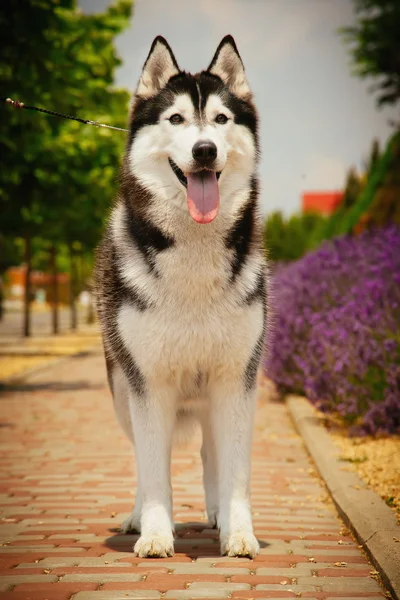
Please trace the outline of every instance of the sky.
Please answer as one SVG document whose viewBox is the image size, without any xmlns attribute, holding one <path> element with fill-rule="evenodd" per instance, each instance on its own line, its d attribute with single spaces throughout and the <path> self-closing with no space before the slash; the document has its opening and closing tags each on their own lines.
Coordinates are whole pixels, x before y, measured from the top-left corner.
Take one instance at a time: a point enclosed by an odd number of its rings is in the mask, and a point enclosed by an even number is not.
<svg viewBox="0 0 400 600">
<path fill-rule="evenodd" d="M 353 75 L 348 51 L 337 31 L 339 27 L 351 25 L 354 19 L 351 0 L 136 0 L 130 27 L 117 38 L 116 45 L 123 64 L 117 71 L 115 84 L 134 90 L 152 41 L 156 35 L 163 35 L 171 46 L 181 69 L 196 72 L 207 67 L 222 37 L 229 33 L 233 35 L 241 55 L 260 116 L 260 134 L 262 154 L 259 170 L 261 185 L 261 207 L 264 214 L 279 209 L 288 215 L 300 210 L 303 191 L 327 191 L 343 189 L 347 169 L 353 165 L 360 169 L 375 137 L 384 143 L 393 131 L 388 122 L 395 116 L 392 109 L 378 110 L 369 88 L 373 82 L 360 80 Z M 109 4 L 109 0 L 77 0 L 84 12 L 100 12 Z"/>
</svg>

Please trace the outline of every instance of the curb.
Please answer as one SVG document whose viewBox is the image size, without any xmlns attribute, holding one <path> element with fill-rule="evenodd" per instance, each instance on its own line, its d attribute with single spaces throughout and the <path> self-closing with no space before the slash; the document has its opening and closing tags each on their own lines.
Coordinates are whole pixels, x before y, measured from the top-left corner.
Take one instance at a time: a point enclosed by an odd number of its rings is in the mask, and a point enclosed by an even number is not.
<svg viewBox="0 0 400 600">
<path fill-rule="evenodd" d="M 98 350 L 101 350 L 101 344 L 98 343 L 85 349 L 77 352 L 52 359 L 50 359 L 34 367 L 28 368 L 17 374 L 4 379 L 0 379 L 0 391 L 8 387 L 21 383 L 26 379 L 50 368 L 59 366 L 61 364 L 72 358 L 77 358 L 91 354 Z"/>
<path fill-rule="evenodd" d="M 321 425 L 311 404 L 303 397 L 291 395 L 286 397 L 286 406 L 298 432 L 302 437 L 306 447 L 327 487 L 340 515 L 347 526 L 351 529 L 376 568 L 381 575 L 383 581 L 392 594 L 395 600 L 400 600 L 400 543 L 395 543 L 394 538 L 400 539 L 400 527 L 397 523 L 395 514 L 374 491 L 368 489 L 356 473 L 344 470 L 337 456 L 339 451 L 334 444 L 325 428 Z"/>
</svg>

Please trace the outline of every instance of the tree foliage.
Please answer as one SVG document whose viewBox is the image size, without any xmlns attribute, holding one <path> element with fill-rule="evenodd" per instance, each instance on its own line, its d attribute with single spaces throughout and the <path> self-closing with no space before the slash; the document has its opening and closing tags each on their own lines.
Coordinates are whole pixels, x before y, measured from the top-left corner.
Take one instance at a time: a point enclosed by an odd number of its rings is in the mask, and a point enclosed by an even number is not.
<svg viewBox="0 0 400 600">
<path fill-rule="evenodd" d="M 400 133 L 392 138 L 387 151 L 389 155 L 388 158 L 389 165 L 387 169 L 382 170 L 382 175 L 381 184 L 372 196 L 371 202 L 363 220 L 366 226 L 370 227 L 375 226 L 382 227 L 390 223 L 395 223 L 400 226 Z"/>
<path fill-rule="evenodd" d="M 400 0 L 353 0 L 356 16 L 356 24 L 352 27 L 343 28 L 342 33 L 350 48 L 350 52 L 355 66 L 355 72 L 362 78 L 371 77 L 377 80 L 375 88 L 377 95 L 377 102 L 379 106 L 396 103 L 400 97 Z"/>
<path fill-rule="evenodd" d="M 268 216 L 265 222 L 264 231 L 264 242 L 269 258 L 273 261 L 290 261 L 298 259 L 310 249 L 313 245 L 313 238 L 315 232 L 325 220 L 324 217 L 316 213 L 309 212 L 298 215 L 293 215 L 286 219 L 280 211 L 275 211 Z"/>
<path fill-rule="evenodd" d="M 96 246 L 107 209 L 115 192 L 118 168 L 125 141 L 124 133 L 91 127 L 45 115 L 2 106 L 0 110 L 0 206 L 2 239 L 25 238 L 27 248 L 53 248 L 74 247 L 87 254 Z M 87 15 L 78 10 L 76 0 L 3 0 L 0 4 L 0 25 L 2 32 L 2 51 L 0 57 L 0 84 L 3 95 L 52 110 L 124 127 L 128 105 L 128 92 L 113 87 L 115 71 L 121 62 L 116 52 L 114 38 L 128 25 L 133 0 L 117 0 L 102 13 Z M 16 265 L 20 258 L 16 252 L 15 259 Z M 29 252 L 25 260 L 33 260 Z M 32 245 L 32 238 L 40 241 Z"/>
<path fill-rule="evenodd" d="M 356 203 L 357 199 L 362 187 L 362 183 L 361 178 L 354 167 L 351 167 L 348 172 L 345 185 L 343 201 L 342 202 L 342 206 L 344 209 L 348 209 Z"/>
<path fill-rule="evenodd" d="M 95 119 L 113 107 L 114 113 L 125 114 L 127 96 L 118 93 L 117 103 L 112 85 L 115 69 L 120 63 L 114 47 L 114 37 L 127 25 L 132 2 L 120 0 L 101 14 L 84 15 L 77 9 L 75 0 L 25 0 L 20 2 L 17 11 L 14 0 L 4 0 L 0 5 L 0 25 L 2 32 L 2 49 L 0 61 L 0 84 L 7 96 L 32 104 L 51 108 L 59 112 L 76 113 Z M 32 234 L 40 233 L 44 226 L 55 225 L 54 212 L 59 221 L 65 204 L 65 199 L 56 206 L 56 194 L 49 192 L 44 180 L 60 170 L 62 156 L 51 149 L 68 126 L 64 121 L 37 113 L 11 109 L 7 106 L 1 108 L 0 146 L 2 165 L 0 172 L 0 208 L 2 215 L 2 225 L 9 233 L 22 234 L 28 232 Z M 77 153 L 82 152 L 82 146 L 76 139 L 71 143 Z"/>
</svg>

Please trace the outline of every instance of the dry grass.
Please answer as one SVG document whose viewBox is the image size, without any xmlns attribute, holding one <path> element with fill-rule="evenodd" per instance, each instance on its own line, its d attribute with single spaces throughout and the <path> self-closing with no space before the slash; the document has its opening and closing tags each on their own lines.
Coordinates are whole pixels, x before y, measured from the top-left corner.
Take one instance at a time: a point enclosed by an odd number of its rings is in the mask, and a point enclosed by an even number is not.
<svg viewBox="0 0 400 600">
<path fill-rule="evenodd" d="M 38 356 L 13 356 L 3 357 L 0 357 L 0 381 L 16 376 L 22 373 L 42 364 L 54 362 L 55 359 L 52 359 L 48 357 Z"/>
<path fill-rule="evenodd" d="M 349 469 L 357 472 L 361 479 L 383 499 L 395 512 L 400 519 L 400 436 L 356 437 L 350 437 L 347 428 L 335 417 L 330 418 L 325 415 L 320 415 L 321 419 L 327 427 L 334 442 L 340 451 L 340 459 L 348 464 Z"/>
<path fill-rule="evenodd" d="M 25 340 L 16 340 L 6 345 L 2 350 L 2 354 L 0 357 L 0 381 L 23 374 L 24 372 L 41 365 L 51 364 L 61 357 L 87 351 L 100 341 L 100 335 L 96 330 L 87 328 L 85 330 L 74 332 L 68 332 L 52 337 L 47 336 L 30 338 Z"/>
</svg>

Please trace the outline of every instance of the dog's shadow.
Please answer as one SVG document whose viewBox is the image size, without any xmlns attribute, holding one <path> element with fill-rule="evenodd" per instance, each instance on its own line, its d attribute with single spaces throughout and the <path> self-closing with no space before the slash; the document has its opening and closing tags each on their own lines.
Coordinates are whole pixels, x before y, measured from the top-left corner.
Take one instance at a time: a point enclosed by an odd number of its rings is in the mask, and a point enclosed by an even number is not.
<svg viewBox="0 0 400 600">
<path fill-rule="evenodd" d="M 175 554 L 181 554 L 192 559 L 217 557 L 221 560 L 219 537 L 219 529 L 211 528 L 209 524 L 202 522 L 189 522 L 187 523 L 176 523 L 175 528 L 176 532 L 174 546 Z M 133 533 L 125 534 L 121 533 L 116 527 L 108 530 L 114 534 L 105 540 L 105 545 L 112 550 L 120 552 L 126 552 L 133 553 L 133 547 L 140 535 Z M 264 541 L 259 539 L 260 548 L 265 548 L 271 545 Z"/>
</svg>

